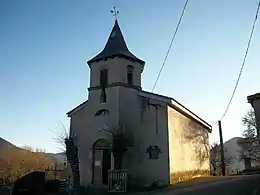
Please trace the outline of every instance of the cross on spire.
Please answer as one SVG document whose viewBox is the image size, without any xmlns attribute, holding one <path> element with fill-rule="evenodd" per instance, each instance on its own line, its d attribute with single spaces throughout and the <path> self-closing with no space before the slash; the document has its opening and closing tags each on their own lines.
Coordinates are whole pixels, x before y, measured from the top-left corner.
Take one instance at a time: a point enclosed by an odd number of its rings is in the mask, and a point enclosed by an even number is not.
<svg viewBox="0 0 260 195">
<path fill-rule="evenodd" d="M 110 11 L 113 15 L 115 18 L 115 20 L 117 20 L 117 16 L 119 13 L 118 9 L 117 11 L 114 5 L 113 10 L 110 10 Z"/>
</svg>

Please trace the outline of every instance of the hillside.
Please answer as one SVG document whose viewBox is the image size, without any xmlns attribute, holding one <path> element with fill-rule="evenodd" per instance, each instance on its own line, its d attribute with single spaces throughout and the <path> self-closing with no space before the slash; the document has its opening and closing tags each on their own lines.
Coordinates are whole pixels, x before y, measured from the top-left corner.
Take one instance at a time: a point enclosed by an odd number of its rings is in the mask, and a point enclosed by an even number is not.
<svg viewBox="0 0 260 195">
<path fill-rule="evenodd" d="M 60 153 L 56 154 L 49 153 L 45 153 L 39 150 L 34 150 L 30 147 L 22 148 L 18 147 L 4 139 L 0 137 L 0 184 L 7 184 L 15 180 L 23 175 L 33 171 L 45 171 L 46 176 L 50 179 L 54 177 L 54 171 L 46 171 L 47 170 L 54 170 L 54 164 L 57 163 L 57 169 L 64 169 L 64 160 L 65 154 Z"/>
<path fill-rule="evenodd" d="M 0 148 L 5 147 L 16 147 L 16 146 L 4 139 L 0 137 Z"/>
<path fill-rule="evenodd" d="M 31 150 L 18 147 L 6 140 L 0 137 L 0 150 L 8 150 L 10 153 L 10 151 L 14 153 L 21 152 L 19 153 L 26 152 L 33 154 L 33 152 Z M 65 160 L 65 153 L 45 153 L 45 156 L 49 159 L 60 164 L 64 164 Z M 0 152 L 0 160 L 3 159 Z"/>
<path fill-rule="evenodd" d="M 52 158 L 59 163 L 64 164 L 65 161 L 66 163 L 66 157 L 65 153 L 46 153 L 47 156 L 51 158 Z"/>
</svg>

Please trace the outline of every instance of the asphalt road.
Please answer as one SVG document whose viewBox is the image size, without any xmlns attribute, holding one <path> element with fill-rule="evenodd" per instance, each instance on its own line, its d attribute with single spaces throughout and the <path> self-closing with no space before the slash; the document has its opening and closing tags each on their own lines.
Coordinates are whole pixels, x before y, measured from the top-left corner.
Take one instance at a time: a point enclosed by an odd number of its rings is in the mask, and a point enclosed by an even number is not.
<svg viewBox="0 0 260 195">
<path fill-rule="evenodd" d="M 246 176 L 234 177 L 229 179 L 223 180 L 218 180 L 207 182 L 202 183 L 179 188 L 170 188 L 156 192 L 146 193 L 148 195 L 260 195 L 260 175 L 255 175 L 253 176 Z"/>
</svg>

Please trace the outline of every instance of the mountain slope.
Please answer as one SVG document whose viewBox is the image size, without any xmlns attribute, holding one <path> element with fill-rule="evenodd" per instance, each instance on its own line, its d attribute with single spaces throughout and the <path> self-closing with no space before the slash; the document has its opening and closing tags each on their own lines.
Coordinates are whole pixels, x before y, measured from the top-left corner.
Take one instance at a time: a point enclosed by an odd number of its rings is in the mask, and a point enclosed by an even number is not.
<svg viewBox="0 0 260 195">
<path fill-rule="evenodd" d="M 0 137 L 0 149 L 13 149 L 9 151 L 11 151 L 17 153 L 18 151 L 21 152 L 33 152 L 27 149 L 21 148 L 16 146 L 10 142 Z M 45 156 L 50 159 L 51 159 L 55 162 L 62 164 L 64 164 L 65 160 L 65 153 L 45 153 Z M 1 152 L 0 154 L 1 156 Z M 2 158 L 4 158 L 3 156 Z"/>
<path fill-rule="evenodd" d="M 22 148 L 18 147 L 2 138 L 0 138 L 0 183 L 9 183 L 14 181 L 21 176 L 33 171 L 45 171 L 47 179 L 54 179 L 54 169 L 56 168 L 60 170 L 64 169 L 65 154 L 63 153 L 54 154 L 50 153 L 45 153 L 40 151 L 36 151 L 32 148 L 28 147 Z M 63 172 L 59 172 L 57 177 L 62 177 Z"/>
<path fill-rule="evenodd" d="M 0 137 L 0 148 L 9 147 L 16 147 L 16 146 L 4 139 Z"/>
<path fill-rule="evenodd" d="M 66 154 L 64 153 L 55 153 L 57 154 L 53 153 L 46 153 L 47 156 L 54 159 L 56 162 L 64 164 L 66 161 Z"/>
</svg>

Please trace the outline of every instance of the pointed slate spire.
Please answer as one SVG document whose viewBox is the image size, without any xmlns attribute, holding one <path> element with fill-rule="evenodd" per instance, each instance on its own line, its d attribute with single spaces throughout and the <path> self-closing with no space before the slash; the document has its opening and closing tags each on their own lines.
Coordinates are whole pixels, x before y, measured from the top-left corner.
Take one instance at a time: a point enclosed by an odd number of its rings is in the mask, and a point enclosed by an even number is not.
<svg viewBox="0 0 260 195">
<path fill-rule="evenodd" d="M 131 53 L 127 47 L 127 46 L 122 33 L 118 24 L 117 20 L 115 20 L 115 23 L 109 37 L 104 49 L 102 49 L 104 50 L 87 62 L 88 64 L 109 58 L 117 57 L 121 57 L 126 58 L 130 60 L 137 61 L 142 64 L 146 63 L 145 62 L 141 60 Z"/>
</svg>

